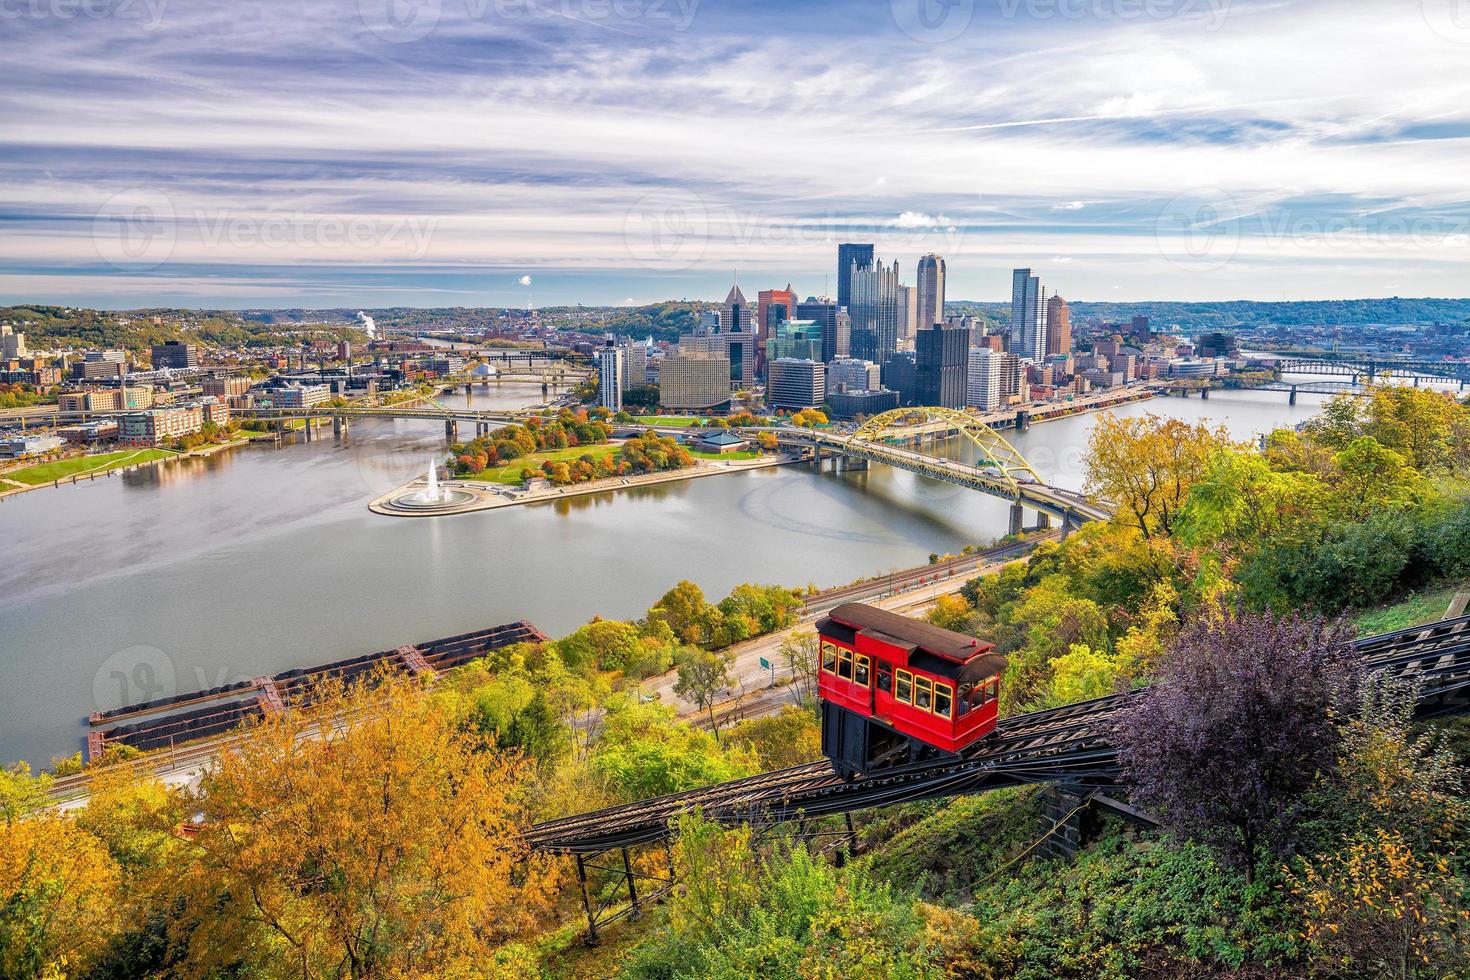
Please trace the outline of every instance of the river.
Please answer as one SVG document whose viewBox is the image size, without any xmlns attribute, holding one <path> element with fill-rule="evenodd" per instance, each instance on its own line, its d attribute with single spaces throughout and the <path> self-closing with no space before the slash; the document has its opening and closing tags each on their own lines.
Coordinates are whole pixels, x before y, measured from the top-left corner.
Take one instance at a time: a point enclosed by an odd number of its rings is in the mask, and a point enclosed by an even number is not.
<svg viewBox="0 0 1470 980">
<path fill-rule="evenodd" d="M 840 475 L 791 466 L 445 518 L 407 519 L 372 516 L 366 501 L 422 472 L 443 448 L 442 425 L 430 422 L 356 422 L 347 439 L 248 448 L 10 498 L 0 505 L 0 678 L 0 760 L 25 759 L 37 765 L 81 748 L 90 711 L 245 679 L 524 618 L 558 636 L 595 616 L 636 617 L 681 578 L 693 579 L 715 601 L 742 580 L 828 586 L 925 562 L 926 556 L 993 540 L 1007 530 L 1008 505 L 1003 501 L 885 468 Z M 1220 421 L 1241 439 L 1310 417 L 1323 399 L 1309 395 L 1290 408 L 1283 393 L 1214 392 L 1209 400 L 1165 398 L 1123 407 L 1119 414 L 1155 413 Z M 1095 415 L 1038 424 L 1026 433 L 1007 433 L 1048 482 L 1080 489 L 1086 440 Z M 510 408 L 541 401 L 540 387 L 508 385 L 472 396 L 481 408 Z"/>
</svg>

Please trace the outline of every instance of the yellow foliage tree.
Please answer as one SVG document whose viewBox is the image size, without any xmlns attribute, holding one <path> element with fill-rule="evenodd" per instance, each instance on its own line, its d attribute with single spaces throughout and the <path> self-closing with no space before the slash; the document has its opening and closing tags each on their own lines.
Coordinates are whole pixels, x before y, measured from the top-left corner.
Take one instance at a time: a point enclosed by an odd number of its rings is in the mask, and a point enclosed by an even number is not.
<svg viewBox="0 0 1470 980">
<path fill-rule="evenodd" d="M 119 871 L 102 843 L 65 816 L 46 813 L 0 827 L 0 975 L 9 978 L 60 978 L 83 970 L 105 947 L 118 928 Z"/>
<path fill-rule="evenodd" d="M 557 864 L 528 857 L 521 833 L 522 764 L 455 725 L 451 713 L 407 679 L 381 674 L 374 685 L 321 685 L 298 710 L 270 715 L 204 776 L 195 803 L 207 817 L 193 838 L 195 852 L 185 885 L 189 914 L 180 922 L 192 970 L 243 968 L 252 976 L 435 976 L 472 974 L 500 944 L 531 929 L 552 898 Z"/>
<path fill-rule="evenodd" d="M 1224 428 L 1152 415 L 1124 419 L 1104 412 L 1089 437 L 1088 490 L 1118 506 L 1118 519 L 1137 527 L 1145 538 L 1170 535 L 1193 486 L 1204 474 L 1213 454 L 1231 443 Z"/>
</svg>

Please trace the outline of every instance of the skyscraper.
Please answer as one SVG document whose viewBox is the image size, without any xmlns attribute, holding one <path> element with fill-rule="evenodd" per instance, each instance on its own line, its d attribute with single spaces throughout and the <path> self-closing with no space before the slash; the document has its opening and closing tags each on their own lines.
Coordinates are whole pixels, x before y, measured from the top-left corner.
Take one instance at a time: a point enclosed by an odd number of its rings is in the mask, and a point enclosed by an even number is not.
<svg viewBox="0 0 1470 980">
<path fill-rule="evenodd" d="M 837 306 L 851 308 L 850 278 L 854 267 L 863 268 L 871 266 L 874 261 L 874 246 L 870 244 L 857 244 L 847 243 L 838 245 Z"/>
<path fill-rule="evenodd" d="M 975 347 L 970 349 L 968 356 L 967 405 L 985 411 L 995 410 L 1001 406 L 1003 381 L 1006 366 L 1005 359 L 1011 356 L 993 350 Z"/>
<path fill-rule="evenodd" d="M 599 378 L 598 405 L 615 413 L 622 410 L 622 396 L 625 385 L 624 350 L 617 346 L 613 337 L 609 334 L 603 347 L 598 352 Z"/>
<path fill-rule="evenodd" d="M 918 287 L 901 285 L 898 288 L 899 323 L 898 334 L 900 347 L 911 349 L 913 339 L 917 330 L 924 326 L 918 315 Z"/>
<path fill-rule="evenodd" d="M 922 257 L 918 263 L 916 284 L 917 298 L 918 330 L 928 328 L 944 321 L 946 265 L 942 257 L 931 253 Z"/>
<path fill-rule="evenodd" d="M 776 327 L 767 346 L 767 355 L 770 362 L 782 359 L 812 360 L 822 364 L 823 334 L 822 325 L 815 320 L 786 320 Z"/>
<path fill-rule="evenodd" d="M 1038 277 L 1032 275 L 1029 267 L 1013 270 L 1013 282 L 1010 351 L 1025 360 L 1040 361 L 1046 354 L 1046 295 Z"/>
<path fill-rule="evenodd" d="M 961 327 L 939 323 L 917 331 L 915 345 L 915 402 L 919 405 L 929 407 L 962 408 L 966 403 L 968 372 L 969 330 Z"/>
<path fill-rule="evenodd" d="M 1071 351 L 1072 342 L 1069 305 L 1059 294 L 1055 294 L 1047 300 L 1046 329 L 1046 351 L 1048 355 L 1066 354 Z"/>
<path fill-rule="evenodd" d="M 812 320 L 821 325 L 823 342 L 822 357 L 823 362 L 832 360 L 836 356 L 837 336 L 837 321 L 838 307 L 835 301 L 828 297 L 818 297 L 812 296 L 803 302 L 797 303 L 793 319 Z"/>
<path fill-rule="evenodd" d="M 758 293 L 756 325 L 759 355 L 758 369 L 764 371 L 768 343 L 776 328 L 781 322 L 798 318 L 796 295 L 789 285 L 785 289 L 763 290 Z"/>
<path fill-rule="evenodd" d="M 720 333 L 730 362 L 730 380 L 744 386 L 750 386 L 755 381 L 756 357 L 756 338 L 753 330 L 751 309 L 738 284 L 733 286 L 726 298 L 721 317 Z"/>
<path fill-rule="evenodd" d="M 890 267 L 875 259 L 869 266 L 855 268 L 849 284 L 850 294 L 849 314 L 851 318 L 851 332 L 849 350 L 851 356 L 881 364 L 897 349 L 898 313 L 898 264 L 896 260 Z"/>
</svg>

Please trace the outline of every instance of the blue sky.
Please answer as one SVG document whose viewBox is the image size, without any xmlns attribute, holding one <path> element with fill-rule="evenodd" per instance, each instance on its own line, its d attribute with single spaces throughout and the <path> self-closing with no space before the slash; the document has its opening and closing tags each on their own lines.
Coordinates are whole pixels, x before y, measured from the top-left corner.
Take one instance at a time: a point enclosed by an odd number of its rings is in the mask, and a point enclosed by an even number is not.
<svg viewBox="0 0 1470 980">
<path fill-rule="evenodd" d="M 1463 0 L 856 0 L 828 3 L 695 0 L 2 0 L 0 14 L 11 69 L 0 105 L 0 300 L 101 306 L 330 307 L 645 303 L 667 298 L 721 298 L 735 274 L 747 291 L 792 283 L 802 295 L 823 292 L 840 241 L 870 241 L 907 271 L 931 250 L 947 257 L 951 298 L 1002 299 L 1014 265 L 1035 267 L 1051 288 L 1077 300 L 1299 299 L 1399 295 L 1470 296 L 1470 11 Z"/>
</svg>

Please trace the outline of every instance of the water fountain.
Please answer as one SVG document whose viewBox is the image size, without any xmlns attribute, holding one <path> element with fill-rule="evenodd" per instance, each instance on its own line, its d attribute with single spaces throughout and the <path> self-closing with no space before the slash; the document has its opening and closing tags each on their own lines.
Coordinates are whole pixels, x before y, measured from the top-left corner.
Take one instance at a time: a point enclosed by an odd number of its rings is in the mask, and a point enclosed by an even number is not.
<svg viewBox="0 0 1470 980">
<path fill-rule="evenodd" d="M 436 457 L 432 462 L 421 489 L 411 490 L 417 481 L 393 495 L 375 502 L 372 506 L 381 512 L 420 516 L 454 513 L 465 505 L 480 499 L 480 495 L 469 490 L 441 485 L 438 472 L 439 462 Z"/>
</svg>

